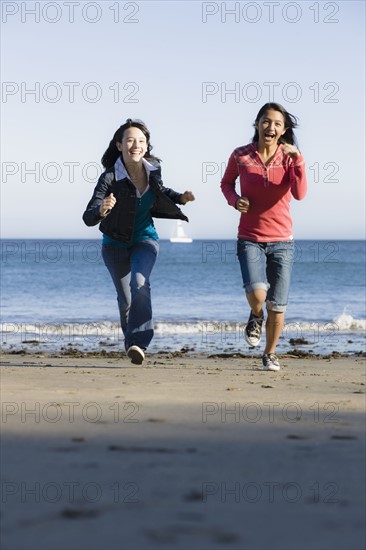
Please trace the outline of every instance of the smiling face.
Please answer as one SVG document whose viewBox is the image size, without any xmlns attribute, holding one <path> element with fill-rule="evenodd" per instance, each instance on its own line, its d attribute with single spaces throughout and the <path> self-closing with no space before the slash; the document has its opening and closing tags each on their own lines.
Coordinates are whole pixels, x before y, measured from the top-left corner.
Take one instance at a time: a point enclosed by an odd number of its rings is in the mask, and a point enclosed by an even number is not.
<svg viewBox="0 0 366 550">
<path fill-rule="evenodd" d="M 122 157 L 125 164 L 138 163 L 142 160 L 147 150 L 147 140 L 145 135 L 139 128 L 135 127 L 130 127 L 125 130 L 122 138 L 122 142 L 116 142 L 117 149 L 122 153 Z"/>
<path fill-rule="evenodd" d="M 276 147 L 281 136 L 285 134 L 286 131 L 284 118 L 281 112 L 271 109 L 269 109 L 263 114 L 256 125 L 256 129 L 258 130 L 258 140 L 259 146 L 270 147 Z"/>
</svg>

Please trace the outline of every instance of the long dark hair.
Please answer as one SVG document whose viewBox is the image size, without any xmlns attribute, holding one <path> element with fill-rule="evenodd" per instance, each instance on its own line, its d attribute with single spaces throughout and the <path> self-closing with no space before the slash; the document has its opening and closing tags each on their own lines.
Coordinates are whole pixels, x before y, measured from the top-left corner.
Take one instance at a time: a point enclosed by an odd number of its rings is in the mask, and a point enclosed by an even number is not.
<svg viewBox="0 0 366 550">
<path fill-rule="evenodd" d="M 279 112 L 283 115 L 286 131 L 280 138 L 277 143 L 286 143 L 297 146 L 297 142 L 296 138 L 294 134 L 294 130 L 298 125 L 298 121 L 296 117 L 288 112 L 282 105 L 273 102 L 269 102 L 262 106 L 258 113 L 253 126 L 255 127 L 258 123 L 260 119 L 266 111 L 270 110 L 274 110 Z M 258 142 L 259 134 L 257 128 L 255 128 L 255 132 L 251 142 Z"/>
<path fill-rule="evenodd" d="M 148 129 L 143 121 L 138 119 L 132 119 L 128 118 L 126 122 L 117 129 L 107 149 L 104 153 L 101 160 L 103 167 L 107 169 L 113 167 L 121 153 L 117 148 L 116 142 L 122 143 L 123 135 L 126 129 L 131 127 L 135 127 L 141 130 L 141 132 L 145 135 L 147 143 L 147 150 L 144 156 L 145 159 L 150 160 L 155 160 L 161 163 L 161 159 L 152 155 L 151 151 L 153 147 L 150 143 L 150 133 Z"/>
</svg>

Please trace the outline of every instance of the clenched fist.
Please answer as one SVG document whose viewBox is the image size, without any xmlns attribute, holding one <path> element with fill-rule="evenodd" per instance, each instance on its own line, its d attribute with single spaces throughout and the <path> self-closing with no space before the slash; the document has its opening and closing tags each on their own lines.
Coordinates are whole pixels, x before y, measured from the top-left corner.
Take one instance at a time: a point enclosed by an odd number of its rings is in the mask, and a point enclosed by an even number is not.
<svg viewBox="0 0 366 550">
<path fill-rule="evenodd" d="M 111 194 L 104 199 L 100 207 L 100 215 L 104 217 L 105 216 L 109 213 L 116 203 L 116 199 L 113 194 L 112 192 Z"/>
<path fill-rule="evenodd" d="M 284 143 L 282 148 L 284 153 L 291 157 L 291 158 L 296 159 L 300 154 L 299 150 L 293 145 L 289 145 L 291 144 Z"/>
<path fill-rule="evenodd" d="M 237 199 L 235 206 L 238 211 L 242 213 L 247 213 L 247 212 L 249 208 L 249 200 L 245 197 L 239 197 L 241 198 Z"/>
<path fill-rule="evenodd" d="M 182 204 L 186 204 L 188 202 L 196 200 L 194 194 L 190 191 L 185 191 L 181 196 L 181 200 Z"/>
</svg>

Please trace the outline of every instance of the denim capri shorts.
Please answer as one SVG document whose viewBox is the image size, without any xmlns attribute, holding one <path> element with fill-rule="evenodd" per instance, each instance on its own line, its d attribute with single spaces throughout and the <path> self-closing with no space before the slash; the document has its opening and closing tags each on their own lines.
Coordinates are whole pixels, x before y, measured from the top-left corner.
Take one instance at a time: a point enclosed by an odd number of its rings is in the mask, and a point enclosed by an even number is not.
<svg viewBox="0 0 366 550">
<path fill-rule="evenodd" d="M 247 294 L 257 289 L 261 289 L 267 291 L 266 302 L 267 309 L 278 312 L 282 312 L 286 311 L 287 307 L 290 283 L 294 254 L 294 241 L 266 242 L 256 242 L 238 239 L 237 246 L 237 254 L 240 265 L 244 287 Z"/>
</svg>

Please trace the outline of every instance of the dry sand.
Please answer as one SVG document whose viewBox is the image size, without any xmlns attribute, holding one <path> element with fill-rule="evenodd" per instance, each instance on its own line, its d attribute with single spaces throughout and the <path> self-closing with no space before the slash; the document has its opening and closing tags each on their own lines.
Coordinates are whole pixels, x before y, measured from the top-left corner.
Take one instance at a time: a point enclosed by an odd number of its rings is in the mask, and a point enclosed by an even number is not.
<svg viewBox="0 0 366 550">
<path fill-rule="evenodd" d="M 319 358 L 282 357 L 282 370 L 278 373 L 262 372 L 259 358 L 222 357 L 188 354 L 158 354 L 149 356 L 143 367 L 132 366 L 127 358 L 105 357 L 70 357 L 59 355 L 2 355 L 2 550 L 151 549 L 360 550 L 365 548 L 365 424 L 364 420 L 365 396 L 364 360 L 359 357 Z"/>
</svg>

